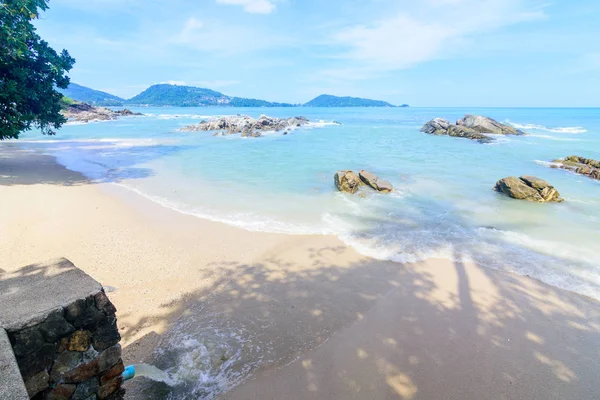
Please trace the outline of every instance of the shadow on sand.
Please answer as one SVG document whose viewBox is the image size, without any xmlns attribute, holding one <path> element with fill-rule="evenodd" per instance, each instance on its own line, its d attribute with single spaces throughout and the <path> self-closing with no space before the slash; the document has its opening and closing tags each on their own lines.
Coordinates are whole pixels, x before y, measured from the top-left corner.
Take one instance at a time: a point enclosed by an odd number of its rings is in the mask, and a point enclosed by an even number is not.
<svg viewBox="0 0 600 400">
<path fill-rule="evenodd" d="M 189 294 L 183 301 L 163 305 L 169 311 L 162 321 L 169 328 L 162 334 L 152 333 L 129 346 L 150 344 L 159 348 L 149 361 L 183 380 L 173 388 L 141 378 L 127 383 L 130 399 L 157 398 L 186 399 L 210 398 L 219 393 L 221 398 L 292 399 L 545 399 L 595 399 L 600 391 L 597 369 L 600 364 L 600 307 L 596 301 L 546 285 L 535 280 L 502 273 L 462 261 L 466 249 L 456 249 L 456 261 L 436 264 L 399 264 L 366 259 L 348 266 L 331 265 L 328 261 L 351 249 L 343 247 L 311 249 L 310 263 L 300 264 L 284 259 L 273 258 L 261 264 L 247 265 L 235 263 L 215 264 L 198 275 L 198 280 L 214 282 L 205 289 Z M 122 333 L 125 337 L 143 327 L 149 320 L 142 320 Z M 223 393 L 251 376 L 255 376 L 240 387 L 244 392 Z"/>
</svg>

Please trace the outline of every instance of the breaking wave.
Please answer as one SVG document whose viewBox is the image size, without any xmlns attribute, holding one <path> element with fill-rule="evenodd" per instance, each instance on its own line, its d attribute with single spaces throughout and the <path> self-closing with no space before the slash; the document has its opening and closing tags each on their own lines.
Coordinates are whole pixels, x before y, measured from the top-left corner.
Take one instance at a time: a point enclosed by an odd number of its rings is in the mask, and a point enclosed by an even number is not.
<svg viewBox="0 0 600 400">
<path fill-rule="evenodd" d="M 549 132 L 558 133 L 577 134 L 586 133 L 587 129 L 578 126 L 574 127 L 560 127 L 552 128 L 541 125 L 535 124 L 520 124 L 508 121 L 510 125 L 518 129 L 531 130 L 539 130 Z"/>
</svg>

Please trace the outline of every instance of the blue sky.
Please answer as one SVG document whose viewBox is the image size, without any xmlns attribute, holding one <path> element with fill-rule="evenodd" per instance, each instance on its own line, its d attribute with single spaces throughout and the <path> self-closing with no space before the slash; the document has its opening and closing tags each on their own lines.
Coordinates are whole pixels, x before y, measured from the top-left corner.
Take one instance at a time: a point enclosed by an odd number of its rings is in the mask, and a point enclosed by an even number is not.
<svg viewBox="0 0 600 400">
<path fill-rule="evenodd" d="M 211 88 L 230 95 L 288 102 L 305 102 L 322 93 L 367 97 L 418 106 L 600 106 L 600 0 L 541 1 L 535 0 L 113 0 L 49 0 L 50 9 L 35 23 L 41 36 L 57 49 L 65 48 L 78 60 L 70 75 L 73 82 L 129 98 L 153 84 L 166 82 Z"/>
</svg>

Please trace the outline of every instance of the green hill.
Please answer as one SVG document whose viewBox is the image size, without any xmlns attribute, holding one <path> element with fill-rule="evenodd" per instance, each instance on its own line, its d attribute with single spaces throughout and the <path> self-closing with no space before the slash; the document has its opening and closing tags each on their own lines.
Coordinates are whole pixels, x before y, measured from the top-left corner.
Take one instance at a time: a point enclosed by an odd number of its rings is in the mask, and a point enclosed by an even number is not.
<svg viewBox="0 0 600 400">
<path fill-rule="evenodd" d="M 233 107 L 288 107 L 299 106 L 294 104 L 271 102 L 264 100 L 229 96 L 213 90 L 195 87 L 165 84 L 155 84 L 134 97 L 126 100 L 104 92 L 91 89 L 71 82 L 68 88 L 59 90 L 63 95 L 77 101 L 84 102 L 96 106 L 120 106 L 124 105 L 137 106 L 163 106 L 186 107 L 218 106 Z M 341 97 L 322 94 L 302 106 L 309 107 L 396 107 L 388 102 L 354 97 Z M 402 105 L 398 107 L 408 107 L 408 105 Z"/>
<path fill-rule="evenodd" d="M 219 92 L 208 89 L 186 86 L 163 84 L 158 84 L 150 87 L 138 95 L 126 101 L 127 104 L 132 105 L 171 106 L 188 107 L 211 106 L 252 107 L 282 107 L 291 106 L 291 104 L 279 103 L 274 103 L 263 100 L 241 98 L 237 97 L 231 97 Z"/>
<path fill-rule="evenodd" d="M 354 97 L 341 97 L 323 94 L 304 104 L 307 107 L 396 107 L 388 102 Z M 405 107 L 408 105 L 403 105 L 400 107 Z"/>
<path fill-rule="evenodd" d="M 123 99 L 105 92 L 95 90 L 74 83 L 70 83 L 67 89 L 58 89 L 59 92 L 65 96 L 74 100 L 87 103 L 96 106 L 122 106 L 125 100 Z"/>
</svg>

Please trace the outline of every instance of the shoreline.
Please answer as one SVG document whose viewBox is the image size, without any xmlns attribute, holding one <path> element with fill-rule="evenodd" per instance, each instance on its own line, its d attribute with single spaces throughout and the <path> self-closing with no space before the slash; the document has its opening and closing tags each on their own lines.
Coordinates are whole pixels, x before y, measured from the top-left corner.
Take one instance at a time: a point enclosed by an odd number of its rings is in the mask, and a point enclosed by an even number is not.
<svg viewBox="0 0 600 400">
<path fill-rule="evenodd" d="M 411 265 L 365 258 L 333 236 L 254 232 L 182 213 L 159 204 L 127 188 L 106 184 L 92 184 L 84 177 L 57 164 L 53 157 L 3 147 L 0 152 L 0 196 L 11 206 L 0 209 L 2 271 L 64 255 L 104 285 L 117 288 L 109 295 L 117 307 L 126 363 L 157 361 L 153 351 L 181 333 L 179 327 L 187 321 L 245 332 L 249 346 L 236 365 L 253 364 L 253 377 L 223 396 L 227 398 L 268 398 L 282 392 L 297 398 L 453 398 L 479 399 L 486 384 L 495 398 L 559 398 L 563 395 L 600 393 L 600 386 L 593 378 L 600 356 L 593 344 L 600 339 L 600 302 L 582 295 L 553 287 L 534 279 L 465 262 L 433 259 Z M 127 382 L 128 398 L 141 398 L 156 386 L 142 379 Z M 511 368 L 527 373 L 523 376 L 512 375 Z M 465 378 L 474 386 L 464 387 L 460 379 Z M 270 350 L 268 354 L 258 354 L 256 347 Z M 486 380 L 478 383 L 473 376 Z"/>
</svg>

